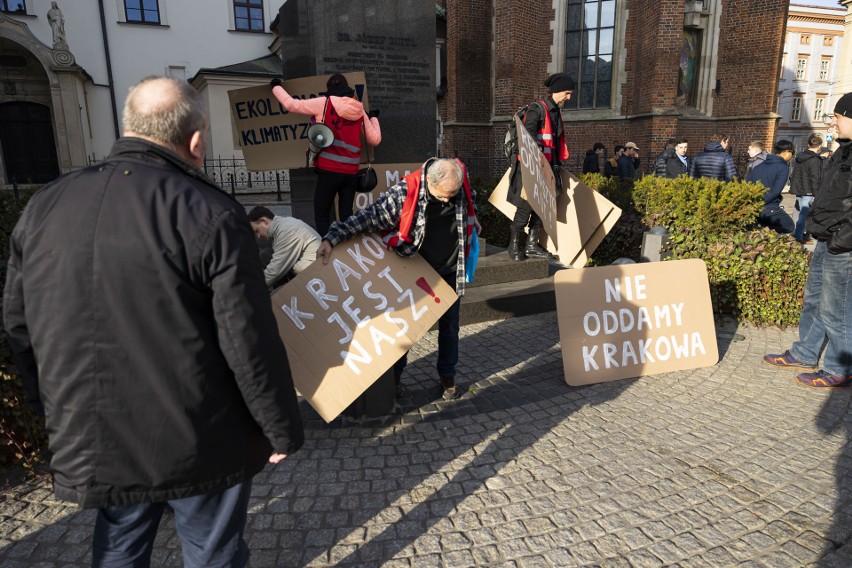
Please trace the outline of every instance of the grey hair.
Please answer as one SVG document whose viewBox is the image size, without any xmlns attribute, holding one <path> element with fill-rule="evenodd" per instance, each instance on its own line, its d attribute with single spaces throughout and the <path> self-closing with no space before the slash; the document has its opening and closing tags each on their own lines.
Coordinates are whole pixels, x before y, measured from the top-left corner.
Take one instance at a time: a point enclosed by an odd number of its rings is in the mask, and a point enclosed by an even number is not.
<svg viewBox="0 0 852 568">
<path fill-rule="evenodd" d="M 143 79 L 131 88 L 125 103 L 123 114 L 123 129 L 177 148 L 188 142 L 194 132 L 203 131 L 207 123 L 205 103 L 201 93 L 185 81 L 163 76 L 150 76 Z M 174 96 L 165 101 L 140 101 L 138 93 L 140 87 L 154 81 L 161 81 L 165 83 L 164 88 L 174 90 Z"/>
<path fill-rule="evenodd" d="M 428 168 L 426 174 L 428 183 L 432 186 L 439 186 L 444 187 L 448 185 L 457 190 L 461 187 L 463 180 L 463 172 L 461 167 L 454 159 L 436 159 Z"/>
</svg>

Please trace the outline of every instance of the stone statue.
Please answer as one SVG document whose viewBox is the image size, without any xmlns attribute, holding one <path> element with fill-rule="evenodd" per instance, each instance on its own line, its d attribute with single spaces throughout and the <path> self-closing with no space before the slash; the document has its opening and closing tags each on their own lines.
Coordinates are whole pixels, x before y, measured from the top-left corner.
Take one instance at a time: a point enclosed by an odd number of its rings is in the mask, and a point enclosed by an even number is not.
<svg viewBox="0 0 852 568">
<path fill-rule="evenodd" d="M 55 1 L 51 3 L 51 8 L 47 14 L 47 18 L 52 30 L 54 48 L 59 47 L 67 48 L 66 36 L 64 26 L 64 17 L 62 12 Z"/>
</svg>

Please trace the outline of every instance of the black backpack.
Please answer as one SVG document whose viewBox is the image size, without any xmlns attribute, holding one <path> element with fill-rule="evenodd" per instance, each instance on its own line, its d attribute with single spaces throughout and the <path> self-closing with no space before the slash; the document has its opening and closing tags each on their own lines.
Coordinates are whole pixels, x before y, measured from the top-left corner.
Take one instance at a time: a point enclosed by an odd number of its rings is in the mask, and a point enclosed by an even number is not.
<svg viewBox="0 0 852 568">
<path fill-rule="evenodd" d="M 509 166 L 513 165 L 514 160 L 518 153 L 518 136 L 515 121 L 515 117 L 519 118 L 524 124 L 527 111 L 533 104 L 541 104 L 543 113 L 547 113 L 547 108 L 543 101 L 539 100 L 522 107 L 516 111 L 506 128 L 503 144 L 503 154 L 506 159 Z"/>
</svg>

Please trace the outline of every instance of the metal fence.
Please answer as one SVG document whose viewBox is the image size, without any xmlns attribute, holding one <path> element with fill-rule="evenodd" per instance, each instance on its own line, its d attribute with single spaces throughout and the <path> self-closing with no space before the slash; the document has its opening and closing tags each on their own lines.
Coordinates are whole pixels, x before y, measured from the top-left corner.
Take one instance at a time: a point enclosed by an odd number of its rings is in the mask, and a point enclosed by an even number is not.
<svg viewBox="0 0 852 568">
<path fill-rule="evenodd" d="M 206 174 L 225 190 L 236 196 L 242 194 L 276 194 L 277 200 L 281 201 L 284 195 L 290 193 L 289 171 L 285 169 L 261 171 L 249 171 L 243 158 L 206 158 L 203 168 Z"/>
</svg>

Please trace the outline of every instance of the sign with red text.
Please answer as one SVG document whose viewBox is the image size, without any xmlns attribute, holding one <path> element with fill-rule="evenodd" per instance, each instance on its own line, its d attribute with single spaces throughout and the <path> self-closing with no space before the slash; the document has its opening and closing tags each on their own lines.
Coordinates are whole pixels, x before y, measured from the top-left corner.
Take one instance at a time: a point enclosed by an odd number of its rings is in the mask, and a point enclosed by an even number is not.
<svg viewBox="0 0 852 568">
<path fill-rule="evenodd" d="M 365 235 L 335 246 L 327 266 L 318 260 L 272 295 L 273 308 L 281 337 L 286 347 L 295 387 L 327 422 L 333 420 L 384 373 L 424 335 L 457 299 L 455 293 L 419 254 L 406 259 L 387 249 L 377 235 Z"/>
<path fill-rule="evenodd" d="M 523 184 L 522 195 L 542 221 L 544 230 L 556 241 L 558 237 L 556 222 L 557 216 L 557 200 L 554 175 L 549 163 L 540 149 L 536 141 L 529 133 L 519 118 L 514 117 L 518 137 L 519 155 L 518 166 L 521 172 Z"/>
<path fill-rule="evenodd" d="M 291 113 L 280 104 L 273 94 L 270 86 L 258 86 L 228 91 L 232 121 L 238 142 L 246 161 L 246 168 L 251 171 L 298 168 L 306 167 L 305 153 L 308 147 L 307 130 L 311 123 L 311 116 Z M 284 80 L 281 85 L 293 98 L 304 99 L 324 96 L 329 75 Z M 364 104 L 365 110 L 369 109 L 365 77 L 363 72 L 343 73 L 354 90 L 357 98 Z M 362 160 L 367 156 L 362 152 Z"/>
<path fill-rule="evenodd" d="M 575 386 L 715 365 L 719 360 L 706 266 L 700 258 L 674 261 L 632 264 L 558 271 L 554 276 L 557 313 L 566 384 Z"/>
<path fill-rule="evenodd" d="M 621 210 L 602 195 L 594 190 L 565 169 L 560 171 L 564 190 L 556 200 L 556 223 L 557 239 L 551 239 L 547 233 L 540 237 L 540 244 L 553 254 L 557 255 L 562 264 L 576 268 L 582 268 L 599 244 L 621 216 Z M 489 197 L 489 202 L 510 219 L 514 217 L 516 207 L 508 201 L 509 179 L 509 169 Z"/>
</svg>

